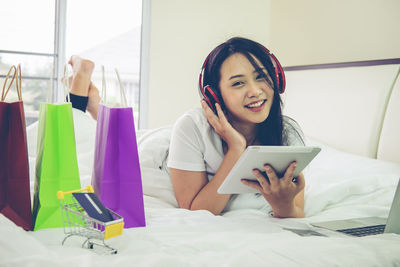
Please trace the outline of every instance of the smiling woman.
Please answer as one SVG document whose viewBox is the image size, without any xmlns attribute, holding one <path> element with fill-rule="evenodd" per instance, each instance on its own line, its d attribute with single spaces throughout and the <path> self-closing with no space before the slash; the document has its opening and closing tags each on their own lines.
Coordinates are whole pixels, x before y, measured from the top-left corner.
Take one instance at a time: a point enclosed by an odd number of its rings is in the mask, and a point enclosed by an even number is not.
<svg viewBox="0 0 400 267">
<path fill-rule="evenodd" d="M 268 78 L 270 76 L 264 70 L 260 61 L 252 56 L 255 62 L 256 68 L 251 64 L 247 57 L 239 53 L 235 53 L 228 57 L 221 66 L 221 77 L 220 81 L 221 95 L 227 109 L 231 115 L 230 123 L 236 128 L 250 129 L 256 126 L 255 124 L 264 122 L 269 114 L 273 102 L 274 92 L 272 88 L 272 84 Z M 249 145 L 249 140 L 246 140 Z"/>
<path fill-rule="evenodd" d="M 193 109 L 184 114 L 176 123 L 172 132 L 168 164 L 176 199 L 180 207 L 193 210 L 205 209 L 217 214 L 234 208 L 244 196 L 240 195 L 218 194 L 217 190 L 248 145 L 304 145 L 301 129 L 292 119 L 282 116 L 280 93 L 284 91 L 284 74 L 277 59 L 264 47 L 260 44 L 244 38 L 232 38 L 214 49 L 206 58 L 199 80 L 200 91 L 203 97 L 202 109 Z M 260 193 L 252 195 L 254 207 L 272 211 L 275 217 L 304 217 L 304 174 L 297 176 L 297 182 L 292 180 L 296 163 L 292 162 L 288 167 L 283 177 L 278 177 L 272 168 L 266 164 L 265 169 L 270 179 L 269 183 L 258 169 L 253 173 L 259 183 L 246 182 L 246 185 L 257 189 Z"/>
</svg>

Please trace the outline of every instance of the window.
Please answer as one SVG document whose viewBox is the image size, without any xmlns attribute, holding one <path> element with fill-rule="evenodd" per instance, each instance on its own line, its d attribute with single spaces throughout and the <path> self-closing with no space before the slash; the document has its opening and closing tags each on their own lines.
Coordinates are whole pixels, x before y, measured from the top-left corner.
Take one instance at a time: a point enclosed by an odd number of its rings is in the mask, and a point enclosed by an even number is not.
<svg viewBox="0 0 400 267">
<path fill-rule="evenodd" d="M 67 8 L 66 49 L 66 56 L 77 55 L 91 60 L 95 62 L 95 68 L 92 79 L 93 82 L 101 92 L 102 82 L 101 66 L 104 65 L 107 90 L 107 102 L 114 103 L 120 103 L 120 94 L 118 81 L 114 69 L 117 68 L 128 100 L 128 105 L 133 107 L 136 127 L 138 122 L 139 100 L 139 81 L 140 59 L 141 16 L 142 4 L 142 0 L 87 0 L 83 1 L 69 1 Z"/>
<path fill-rule="evenodd" d="M 101 66 L 104 65 L 106 71 L 107 91 L 107 100 L 112 103 L 119 102 L 119 88 L 114 68 L 118 68 L 126 94 L 129 106 L 133 106 L 136 126 L 138 122 L 139 97 L 140 41 L 142 0 L 87 0 L 83 1 L 69 0 L 41 0 L 35 1 L 27 0 L 7 1 L 7 11 L 0 16 L 0 25 L 8 25 L 0 28 L 0 35 L 2 39 L 0 46 L 0 85 L 3 85 L 5 75 L 11 65 L 22 64 L 22 93 L 26 115 L 27 125 L 37 120 L 40 103 L 46 101 L 51 91 L 53 101 L 63 99 L 62 90 L 59 81 L 62 75 L 62 68 L 71 55 L 79 55 L 96 63 L 93 79 L 94 84 L 101 90 Z M 7 97 L 8 102 L 17 100 L 16 92 L 12 91 Z"/>
<path fill-rule="evenodd" d="M 5 75 L 8 71 L 11 65 L 21 64 L 23 78 L 22 81 L 22 95 L 24 103 L 25 114 L 28 125 L 37 119 L 40 102 L 45 102 L 49 88 L 53 88 L 50 77 L 54 77 L 54 66 L 57 56 L 54 52 L 55 12 L 55 1 L 51 0 L 29 1 L 31 0 L 7 1 L 6 12 L 2 12 L 0 19 L 0 34 L 2 40 L 0 44 L 0 84 L 2 89 Z M 14 89 L 7 96 L 7 102 L 17 101 L 17 95 Z"/>
</svg>

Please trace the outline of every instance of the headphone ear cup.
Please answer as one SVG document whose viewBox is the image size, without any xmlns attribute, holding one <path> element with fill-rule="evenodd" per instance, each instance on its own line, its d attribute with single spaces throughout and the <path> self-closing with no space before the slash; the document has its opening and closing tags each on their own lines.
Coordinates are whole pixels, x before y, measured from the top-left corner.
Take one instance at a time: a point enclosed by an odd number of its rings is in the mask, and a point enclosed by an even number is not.
<svg viewBox="0 0 400 267">
<path fill-rule="evenodd" d="M 204 87 L 204 97 L 207 103 L 214 112 L 216 115 L 217 113 L 217 111 L 215 105 L 217 102 L 222 108 L 222 101 L 220 101 L 220 99 L 217 93 L 213 91 L 211 87 L 208 85 Z"/>
</svg>

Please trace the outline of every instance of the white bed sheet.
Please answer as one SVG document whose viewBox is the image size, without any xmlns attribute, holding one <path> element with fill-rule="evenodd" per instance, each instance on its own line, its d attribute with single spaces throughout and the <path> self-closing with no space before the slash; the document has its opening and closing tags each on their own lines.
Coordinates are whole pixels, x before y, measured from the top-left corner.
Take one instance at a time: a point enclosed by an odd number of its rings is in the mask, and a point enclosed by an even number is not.
<svg viewBox="0 0 400 267">
<path fill-rule="evenodd" d="M 169 141 L 170 127 L 137 132 L 141 166 L 147 227 L 124 229 L 123 235 L 108 240 L 108 244 L 118 249 L 118 255 L 102 255 L 80 247 L 84 239 L 79 237 L 70 237 L 62 247 L 61 242 L 64 237 L 63 229 L 47 229 L 34 232 L 26 232 L 0 214 L 0 266 L 126 266 L 130 265 L 143 266 L 290 266 L 400 266 L 400 235 L 390 234 L 358 238 L 350 237 L 324 230 L 319 231 L 330 237 L 310 236 L 300 236 L 282 228 L 305 229 L 314 229 L 309 222 L 336 219 L 375 216 L 387 217 L 396 185 L 400 176 L 400 165 L 361 157 L 341 152 L 320 143 L 308 140 L 309 144 L 322 146 L 322 151 L 307 169 L 305 206 L 306 218 L 300 219 L 278 219 L 270 217 L 264 209 L 233 209 L 220 216 L 216 216 L 206 211 L 190 211 L 177 208 L 168 174 L 165 168 L 165 160 Z M 90 152 L 95 124 L 90 118 L 78 111 L 74 111 L 78 155 L 81 174 L 82 185 L 89 184 L 93 157 Z M 35 145 L 35 125 L 28 130 L 29 147 L 31 170 L 34 165 Z M 241 205 L 247 204 L 244 197 Z"/>
</svg>

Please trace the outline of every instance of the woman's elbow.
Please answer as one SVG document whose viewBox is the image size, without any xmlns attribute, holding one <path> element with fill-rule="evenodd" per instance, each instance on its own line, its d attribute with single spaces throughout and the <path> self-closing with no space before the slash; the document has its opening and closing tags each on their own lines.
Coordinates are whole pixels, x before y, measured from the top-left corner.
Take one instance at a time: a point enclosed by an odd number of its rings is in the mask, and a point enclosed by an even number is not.
<svg viewBox="0 0 400 267">
<path fill-rule="evenodd" d="M 216 209 L 214 208 L 216 207 L 210 207 L 212 208 L 208 207 L 208 208 L 203 206 L 197 205 L 198 204 L 192 202 L 188 209 L 193 211 L 198 210 L 206 210 L 214 214 L 215 215 L 220 215 L 221 213 L 222 212 Z"/>
<path fill-rule="evenodd" d="M 192 201 L 185 200 L 181 200 L 177 199 L 178 207 L 182 209 L 186 209 L 191 210 L 191 205 Z"/>
</svg>

